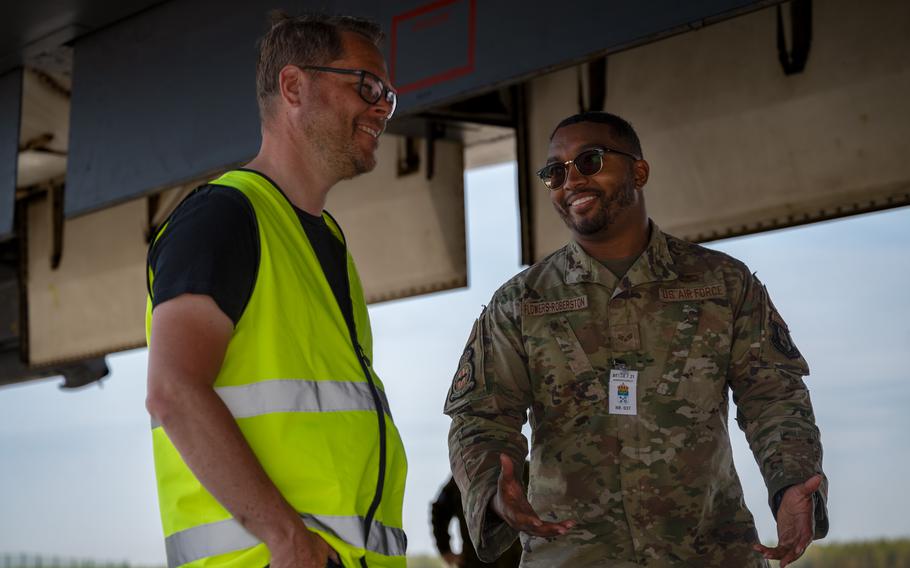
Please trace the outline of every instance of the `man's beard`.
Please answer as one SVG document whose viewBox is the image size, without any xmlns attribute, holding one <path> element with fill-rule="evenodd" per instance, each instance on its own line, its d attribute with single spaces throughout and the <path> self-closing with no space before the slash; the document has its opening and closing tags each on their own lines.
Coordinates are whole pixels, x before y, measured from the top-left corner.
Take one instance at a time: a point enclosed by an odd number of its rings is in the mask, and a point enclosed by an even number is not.
<svg viewBox="0 0 910 568">
<path fill-rule="evenodd" d="M 367 173 L 373 170 L 376 165 L 376 159 L 374 155 L 365 155 L 357 150 L 358 149 L 354 148 L 350 158 L 350 162 L 355 176 Z"/>
<path fill-rule="evenodd" d="M 556 209 L 566 225 L 575 233 L 586 236 L 595 234 L 603 231 L 614 225 L 619 214 L 634 203 L 635 197 L 635 190 L 631 181 L 624 184 L 622 188 L 611 196 L 598 189 L 595 198 L 600 205 L 591 213 L 579 219 L 573 216 L 570 208 L 564 205 Z"/>
<path fill-rule="evenodd" d="M 322 121 L 305 122 L 303 127 L 308 139 L 318 142 L 315 147 L 321 161 L 340 179 L 350 179 L 359 175 L 372 171 L 376 164 L 374 155 L 366 155 L 357 145 L 354 139 L 355 132 L 353 128 L 346 134 L 337 125 L 327 124 Z"/>
<path fill-rule="evenodd" d="M 341 179 L 349 179 L 372 171 L 376 165 L 376 158 L 374 152 L 365 152 L 355 140 L 356 130 L 352 129 L 349 136 L 337 136 L 337 149 L 329 159 L 334 171 L 338 173 Z"/>
</svg>

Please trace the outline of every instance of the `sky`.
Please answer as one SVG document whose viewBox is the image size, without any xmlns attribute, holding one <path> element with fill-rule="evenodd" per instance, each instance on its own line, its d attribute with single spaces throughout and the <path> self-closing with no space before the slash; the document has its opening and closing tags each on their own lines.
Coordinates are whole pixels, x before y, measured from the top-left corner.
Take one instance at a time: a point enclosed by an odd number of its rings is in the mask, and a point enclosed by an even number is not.
<svg viewBox="0 0 910 568">
<path fill-rule="evenodd" d="M 910 209 L 906 208 L 709 244 L 744 261 L 762 279 L 811 367 L 808 383 L 825 449 L 825 469 L 830 481 L 829 508 L 832 541 L 910 536 L 910 493 L 902 489 L 910 473 L 910 380 L 910 293 Z M 24 552 L 72 558 L 130 562 L 135 565 L 164 565 L 164 549 L 157 507 L 148 416 L 144 407 L 147 356 L 144 349 L 109 356 L 110 376 L 100 384 L 76 391 L 60 391 L 57 379 L 0 388 L 0 553 Z M 440 410 L 473 320 L 498 286 L 520 270 L 514 163 L 471 170 L 466 175 L 469 288 L 376 305 L 370 311 L 375 340 L 374 363 L 382 379 L 408 454 L 409 472 L 404 511 L 410 554 L 430 553 L 434 548 L 428 520 L 430 503 L 448 475 L 446 438 L 449 421 Z M 775 531 L 762 480 L 742 435 L 731 419 L 735 461 L 762 540 L 773 540 Z"/>
</svg>

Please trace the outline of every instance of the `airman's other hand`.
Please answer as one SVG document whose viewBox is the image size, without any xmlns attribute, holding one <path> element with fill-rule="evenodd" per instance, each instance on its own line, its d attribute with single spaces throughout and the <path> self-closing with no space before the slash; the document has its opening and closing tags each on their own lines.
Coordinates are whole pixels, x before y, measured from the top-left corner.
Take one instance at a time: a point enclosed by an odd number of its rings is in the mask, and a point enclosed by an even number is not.
<svg viewBox="0 0 910 568">
<path fill-rule="evenodd" d="M 547 522 L 542 520 L 533 509 L 527 499 L 521 483 L 516 479 L 514 471 L 515 467 L 510 457 L 505 454 L 500 454 L 501 469 L 498 481 L 497 492 L 491 502 L 491 507 L 496 514 L 513 529 L 522 532 L 535 536 L 548 537 L 563 535 L 575 526 L 575 521 Z"/>
<path fill-rule="evenodd" d="M 784 568 L 801 556 L 813 540 L 815 523 L 813 494 L 818 490 L 822 480 L 822 476 L 817 474 L 804 482 L 789 487 L 784 494 L 777 515 L 778 543 L 776 547 L 770 548 L 757 543 L 753 548 L 767 559 L 773 559 L 780 560 L 780 568 Z"/>
</svg>

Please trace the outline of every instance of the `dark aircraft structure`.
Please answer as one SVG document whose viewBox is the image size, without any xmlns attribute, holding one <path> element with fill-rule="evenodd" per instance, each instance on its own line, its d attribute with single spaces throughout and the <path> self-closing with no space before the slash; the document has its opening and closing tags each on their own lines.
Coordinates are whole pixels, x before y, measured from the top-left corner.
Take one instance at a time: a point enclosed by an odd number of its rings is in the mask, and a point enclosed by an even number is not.
<svg viewBox="0 0 910 568">
<path fill-rule="evenodd" d="M 703 242 L 910 204 L 910 3 L 894 0 L 757 1 L 753 0 L 650 1 L 616 0 L 397 0 L 381 1 L 36 0 L 4 4 L 0 21 L 0 385 L 62 374 L 64 387 L 81 387 L 107 375 L 104 355 L 145 345 L 145 253 L 150 236 L 188 191 L 226 169 L 244 163 L 258 151 L 259 133 L 254 74 L 257 37 L 265 31 L 272 8 L 294 13 L 313 9 L 365 16 L 378 21 L 388 33 L 384 48 L 400 103 L 381 144 L 378 169 L 334 189 L 327 206 L 344 226 L 372 303 L 467 286 L 463 170 L 504 161 L 516 161 L 522 260 L 531 264 L 562 244 L 566 236 L 533 172 L 544 162 L 548 135 L 558 119 L 580 110 L 607 110 L 629 118 L 640 132 L 653 171 L 647 194 L 649 208 L 667 232 Z"/>
</svg>

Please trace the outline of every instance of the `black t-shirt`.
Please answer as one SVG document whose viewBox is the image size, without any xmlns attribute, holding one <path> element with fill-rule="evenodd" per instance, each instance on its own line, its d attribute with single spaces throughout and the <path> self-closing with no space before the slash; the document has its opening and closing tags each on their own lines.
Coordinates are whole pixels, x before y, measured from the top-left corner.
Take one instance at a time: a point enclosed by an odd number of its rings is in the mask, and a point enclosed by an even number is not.
<svg viewBox="0 0 910 568">
<path fill-rule="evenodd" d="M 237 189 L 223 186 L 206 185 L 196 189 L 182 202 L 168 220 L 168 228 L 149 248 L 148 262 L 154 274 L 152 291 L 153 307 L 185 293 L 209 295 L 236 326 L 251 296 L 259 267 L 260 246 L 256 218 L 251 202 Z M 349 327 L 354 327 L 346 260 L 346 247 L 330 230 L 321 216 L 315 216 L 293 207 L 316 254 L 325 275 Z"/>
</svg>

